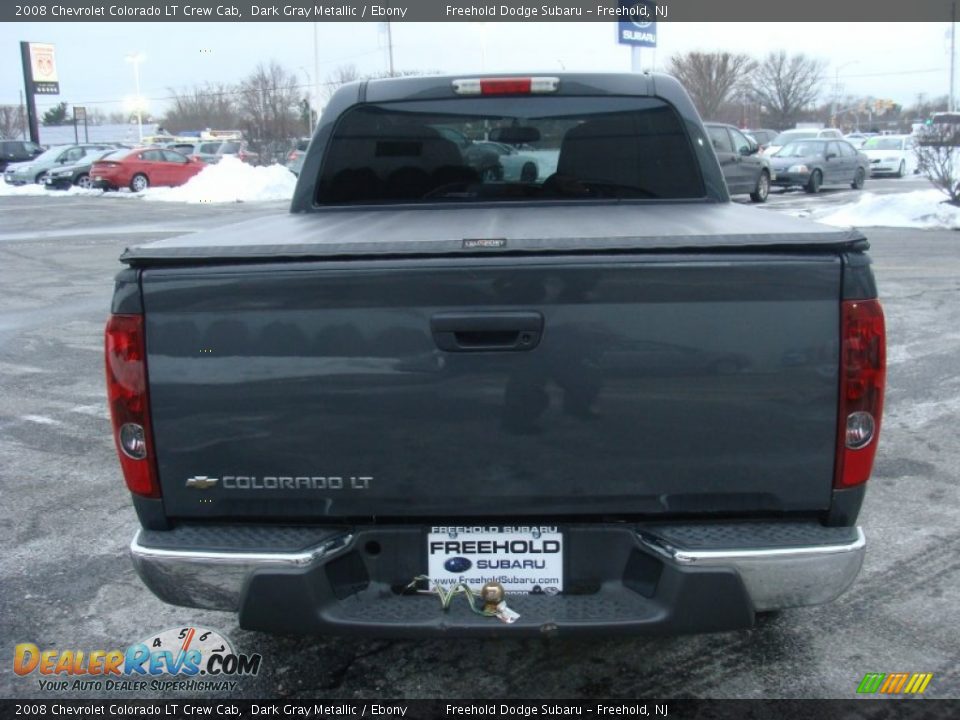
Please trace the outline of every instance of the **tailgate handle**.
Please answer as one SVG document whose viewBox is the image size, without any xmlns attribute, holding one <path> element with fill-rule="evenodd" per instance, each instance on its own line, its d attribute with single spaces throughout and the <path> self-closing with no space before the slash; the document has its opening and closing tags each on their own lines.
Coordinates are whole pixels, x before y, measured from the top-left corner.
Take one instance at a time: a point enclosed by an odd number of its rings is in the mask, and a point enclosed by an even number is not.
<svg viewBox="0 0 960 720">
<path fill-rule="evenodd" d="M 441 349 L 450 352 L 511 351 L 530 351 L 539 344 L 543 329 L 543 316 L 537 312 L 507 312 L 465 313 L 441 313 L 431 317 L 431 328 L 436 345 Z"/>
</svg>

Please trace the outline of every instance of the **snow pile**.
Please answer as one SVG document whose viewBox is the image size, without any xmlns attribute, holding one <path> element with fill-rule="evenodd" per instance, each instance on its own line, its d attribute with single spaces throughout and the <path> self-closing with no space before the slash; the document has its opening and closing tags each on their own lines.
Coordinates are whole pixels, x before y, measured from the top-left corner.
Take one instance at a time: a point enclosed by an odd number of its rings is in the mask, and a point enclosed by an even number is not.
<svg viewBox="0 0 960 720">
<path fill-rule="evenodd" d="M 931 189 L 904 193 L 878 195 L 873 193 L 864 193 L 858 202 L 845 205 L 834 211 L 829 211 L 825 214 L 813 213 L 810 217 L 821 223 L 843 227 L 853 226 L 864 227 L 877 226 L 928 229 L 942 228 L 949 229 L 960 228 L 960 208 L 944 203 L 945 196 L 938 190 Z"/>
<path fill-rule="evenodd" d="M 0 197 L 5 196 L 19 196 L 40 195 L 53 194 L 46 190 L 44 186 L 31 183 L 19 186 L 8 184 L 4 181 L 0 179 Z"/>
<path fill-rule="evenodd" d="M 279 165 L 256 167 L 246 164 L 231 156 L 225 156 L 217 164 L 209 165 L 184 185 L 172 188 L 158 187 L 147 190 L 141 195 L 148 201 L 199 203 L 221 203 L 290 200 L 298 179 L 286 167 Z"/>
</svg>

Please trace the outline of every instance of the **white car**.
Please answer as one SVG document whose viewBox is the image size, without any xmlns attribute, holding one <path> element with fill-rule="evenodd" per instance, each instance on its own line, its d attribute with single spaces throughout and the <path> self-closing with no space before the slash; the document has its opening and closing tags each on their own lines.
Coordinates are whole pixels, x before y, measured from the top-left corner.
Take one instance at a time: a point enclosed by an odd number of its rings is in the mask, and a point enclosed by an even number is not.
<svg viewBox="0 0 960 720">
<path fill-rule="evenodd" d="M 831 128 L 823 129 L 796 129 L 784 131 L 777 135 L 769 145 L 764 150 L 762 154 L 768 156 L 775 154 L 780 148 L 790 143 L 798 140 L 815 139 L 842 139 L 843 135 L 839 130 Z"/>
<path fill-rule="evenodd" d="M 902 177 L 907 174 L 916 172 L 917 164 L 914 137 L 907 135 L 888 135 L 869 138 L 861 147 L 860 151 L 867 155 L 870 161 L 871 175 L 884 174 L 891 174 L 897 177 Z"/>
</svg>

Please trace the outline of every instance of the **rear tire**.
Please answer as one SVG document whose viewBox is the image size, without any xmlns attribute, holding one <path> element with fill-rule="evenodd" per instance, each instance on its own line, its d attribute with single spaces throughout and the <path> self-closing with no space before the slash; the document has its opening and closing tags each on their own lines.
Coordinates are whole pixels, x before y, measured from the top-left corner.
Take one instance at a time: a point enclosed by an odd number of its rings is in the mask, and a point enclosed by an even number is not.
<svg viewBox="0 0 960 720">
<path fill-rule="evenodd" d="M 770 180 L 769 173 L 764 169 L 759 176 L 755 190 L 750 195 L 751 200 L 756 203 L 765 203 L 768 197 L 770 188 Z"/>
<path fill-rule="evenodd" d="M 820 170 L 815 170 L 812 174 L 807 184 L 804 189 L 808 193 L 815 194 L 819 192 L 822 182 L 822 174 Z"/>
<path fill-rule="evenodd" d="M 129 187 L 132 192 L 142 192 L 149 188 L 149 181 L 146 175 L 139 173 L 132 177 Z"/>
<path fill-rule="evenodd" d="M 851 183 L 851 187 L 856 190 L 859 190 L 863 188 L 865 183 L 865 172 L 862 168 L 858 168 L 856 171 L 853 182 Z"/>
<path fill-rule="evenodd" d="M 88 174 L 82 173 L 76 180 L 75 185 L 80 187 L 84 189 L 92 189 L 93 187 L 92 182 Z"/>
<path fill-rule="evenodd" d="M 47 172 L 41 172 L 35 176 L 34 181 L 35 184 L 41 184 L 43 180 L 43 178 L 46 173 Z"/>
<path fill-rule="evenodd" d="M 896 175 L 897 178 L 903 178 L 906 173 L 906 165 L 904 160 L 902 160 L 898 168 Z"/>
</svg>

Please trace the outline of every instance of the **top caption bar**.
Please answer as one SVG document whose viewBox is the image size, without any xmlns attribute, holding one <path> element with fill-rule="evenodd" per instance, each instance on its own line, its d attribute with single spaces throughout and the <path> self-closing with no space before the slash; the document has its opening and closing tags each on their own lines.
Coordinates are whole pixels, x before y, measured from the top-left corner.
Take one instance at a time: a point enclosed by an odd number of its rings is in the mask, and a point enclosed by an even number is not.
<svg viewBox="0 0 960 720">
<path fill-rule="evenodd" d="M 304 0 L 254 3 L 247 0 L 230 2 L 202 0 L 178 4 L 140 0 L 115 1 L 108 0 L 25 1 L 0 3 L 0 22 L 63 22 L 190 22 L 203 21 L 258 22 L 336 21 L 471 22 L 615 21 L 639 19 L 619 14 L 617 0 L 552 0 L 544 3 L 513 0 L 493 2 L 451 2 L 444 0 L 409 0 L 405 2 L 312 2 Z M 649 21 L 745 22 L 750 21 L 822 22 L 850 21 L 949 22 L 951 18 L 951 0 L 926 0 L 920 3 L 905 4 L 899 0 L 708 0 L 661 0 L 649 3 Z"/>
</svg>

